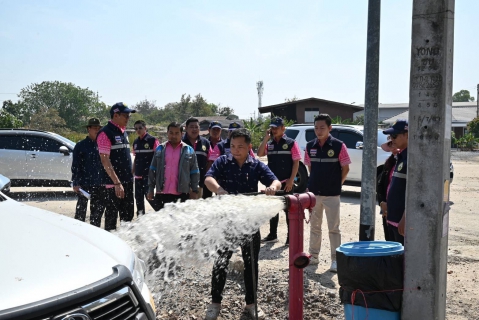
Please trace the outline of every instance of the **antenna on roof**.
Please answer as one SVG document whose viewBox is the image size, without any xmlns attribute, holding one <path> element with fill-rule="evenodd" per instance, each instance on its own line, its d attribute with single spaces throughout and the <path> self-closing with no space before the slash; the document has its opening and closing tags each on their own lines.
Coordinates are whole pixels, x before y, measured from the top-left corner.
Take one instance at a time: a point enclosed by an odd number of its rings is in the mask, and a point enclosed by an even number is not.
<svg viewBox="0 0 479 320">
<path fill-rule="evenodd" d="M 257 82 L 258 99 L 258 108 L 261 108 L 262 106 L 262 97 L 264 88 L 263 85 L 263 80 L 262 82 L 261 80 Z"/>
</svg>

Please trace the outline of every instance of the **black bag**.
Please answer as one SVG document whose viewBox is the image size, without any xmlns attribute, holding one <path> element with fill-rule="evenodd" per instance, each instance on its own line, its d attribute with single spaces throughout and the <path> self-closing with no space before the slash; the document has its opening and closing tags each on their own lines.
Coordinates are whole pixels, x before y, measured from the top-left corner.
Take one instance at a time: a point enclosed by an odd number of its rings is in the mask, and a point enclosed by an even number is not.
<svg viewBox="0 0 479 320">
<path fill-rule="evenodd" d="M 352 304 L 363 307 L 379 309 L 395 312 L 400 312 L 401 309 L 403 289 L 403 269 L 404 255 L 376 256 L 369 257 L 365 256 L 347 256 L 343 253 L 337 251 L 338 281 L 340 286 L 339 295 L 342 304 Z M 361 290 L 362 292 L 357 291 L 355 294 L 354 304 L 352 301 L 353 292 L 357 290 Z"/>
</svg>

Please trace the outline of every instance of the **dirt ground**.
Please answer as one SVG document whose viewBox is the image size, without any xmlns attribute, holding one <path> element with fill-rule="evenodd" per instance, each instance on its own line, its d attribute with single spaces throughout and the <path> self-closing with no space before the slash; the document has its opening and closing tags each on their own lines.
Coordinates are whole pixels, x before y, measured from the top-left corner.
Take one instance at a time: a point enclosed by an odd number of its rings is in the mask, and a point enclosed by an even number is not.
<svg viewBox="0 0 479 320">
<path fill-rule="evenodd" d="M 477 217 L 479 205 L 479 153 L 469 152 L 453 152 L 451 158 L 455 170 L 454 179 L 451 189 L 451 199 L 453 203 L 450 214 L 449 247 L 447 285 L 447 304 L 446 308 L 447 318 L 452 320 L 473 319 L 479 319 L 479 286 L 478 282 L 479 264 L 479 221 Z M 69 188 L 12 188 L 11 197 L 35 207 L 46 209 L 67 216 L 73 217 L 75 208 L 75 197 Z M 345 187 L 341 197 L 341 220 L 342 242 L 357 241 L 359 225 L 360 188 L 352 187 Z M 288 267 L 288 249 L 283 245 L 286 238 L 286 226 L 284 214 L 280 216 L 279 236 L 279 243 L 262 245 L 260 267 L 260 274 L 269 272 L 284 273 Z M 329 254 L 329 242 L 326 223 L 323 223 L 323 244 L 319 266 L 310 266 L 305 269 L 305 280 L 316 282 L 323 287 L 338 290 L 337 275 L 328 271 L 330 263 Z M 381 221 L 378 213 L 376 221 L 376 240 L 383 240 Z M 305 225 L 305 250 L 308 250 L 309 236 L 309 225 Z M 260 229 L 263 236 L 267 235 L 270 225 L 265 225 Z M 341 315 L 335 318 L 343 318 Z"/>
</svg>

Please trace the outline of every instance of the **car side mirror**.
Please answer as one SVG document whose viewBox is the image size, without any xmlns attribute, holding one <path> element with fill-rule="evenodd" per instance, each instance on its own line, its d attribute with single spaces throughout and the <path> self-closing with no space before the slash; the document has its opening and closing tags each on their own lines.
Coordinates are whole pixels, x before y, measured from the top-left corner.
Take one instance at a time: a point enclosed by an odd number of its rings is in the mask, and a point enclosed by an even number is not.
<svg viewBox="0 0 479 320">
<path fill-rule="evenodd" d="M 358 141 L 357 143 L 356 141 L 356 149 L 363 149 L 363 142 L 362 141 Z"/>
<path fill-rule="evenodd" d="M 66 156 L 68 156 L 70 153 L 69 149 L 65 146 L 61 146 L 59 149 L 59 152 L 65 155 Z"/>
</svg>

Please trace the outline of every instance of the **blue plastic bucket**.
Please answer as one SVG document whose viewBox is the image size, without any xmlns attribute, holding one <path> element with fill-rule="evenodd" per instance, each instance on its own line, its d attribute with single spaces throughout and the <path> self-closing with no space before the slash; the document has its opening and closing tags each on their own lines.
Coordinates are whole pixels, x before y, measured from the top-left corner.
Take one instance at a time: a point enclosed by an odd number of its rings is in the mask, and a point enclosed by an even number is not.
<svg viewBox="0 0 479 320">
<path fill-rule="evenodd" d="M 349 257 L 358 257 L 366 259 L 369 257 L 377 257 L 398 255 L 402 255 L 404 252 L 404 247 L 399 242 L 379 241 L 363 241 L 359 242 L 351 242 L 343 244 L 335 251 Z M 344 311 L 346 320 L 362 320 L 366 319 L 371 320 L 400 320 L 400 312 L 385 310 L 374 308 L 366 308 L 358 305 L 344 304 Z M 363 299 L 359 293 L 356 299 Z"/>
</svg>

